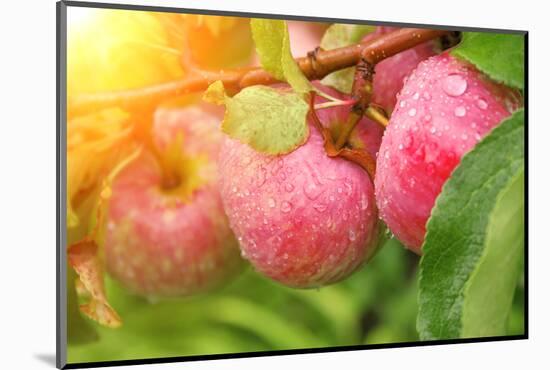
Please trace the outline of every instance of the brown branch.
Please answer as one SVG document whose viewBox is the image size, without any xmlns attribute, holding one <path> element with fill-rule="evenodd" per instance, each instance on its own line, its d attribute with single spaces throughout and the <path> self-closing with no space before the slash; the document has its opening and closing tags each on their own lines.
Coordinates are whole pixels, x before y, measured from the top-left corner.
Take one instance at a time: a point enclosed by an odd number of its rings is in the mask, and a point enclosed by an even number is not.
<svg viewBox="0 0 550 370">
<path fill-rule="evenodd" d="M 164 100 L 188 93 L 204 91 L 213 81 L 221 80 L 228 91 L 236 91 L 252 85 L 266 85 L 279 82 L 267 72 L 259 67 L 253 67 L 241 69 L 213 72 L 201 71 L 180 80 L 141 88 L 101 93 L 80 95 L 68 100 L 68 113 L 69 117 L 102 108 L 117 106 L 130 110 L 137 108 L 145 109 L 149 107 L 154 107 Z M 306 57 L 297 59 L 298 65 L 307 78 L 311 80 L 320 79 L 335 71 L 356 65 L 362 58 L 373 64 L 385 58 L 389 57 L 423 42 L 449 33 L 449 31 L 411 28 L 405 28 L 383 35 L 375 39 L 349 46 L 331 50 L 320 50 Z"/>
</svg>

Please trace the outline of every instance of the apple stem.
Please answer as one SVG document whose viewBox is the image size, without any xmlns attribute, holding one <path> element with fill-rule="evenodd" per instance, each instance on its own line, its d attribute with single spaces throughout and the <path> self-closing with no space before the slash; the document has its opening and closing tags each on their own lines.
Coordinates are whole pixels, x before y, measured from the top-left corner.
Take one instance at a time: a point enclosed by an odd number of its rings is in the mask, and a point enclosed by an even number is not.
<svg viewBox="0 0 550 370">
<path fill-rule="evenodd" d="M 351 109 L 346 123 L 343 130 L 335 143 L 338 150 L 346 143 L 350 135 L 362 116 L 366 113 L 368 117 L 386 127 L 388 123 L 387 117 L 379 112 L 378 109 L 371 104 L 371 100 L 373 91 L 373 80 L 375 72 L 375 65 L 379 62 L 396 54 L 406 49 L 414 47 L 433 38 L 444 36 L 449 33 L 439 30 L 415 29 L 404 28 L 387 34 L 387 37 L 379 37 L 367 46 L 362 49 L 360 59 L 357 64 L 352 87 L 352 96 L 357 102 Z"/>
<path fill-rule="evenodd" d="M 329 130 L 322 123 L 316 113 L 315 106 L 314 104 L 316 92 L 310 92 L 310 107 L 309 112 L 313 120 L 314 125 L 323 137 L 325 151 L 329 157 L 340 157 L 353 162 L 357 164 L 367 171 L 372 181 L 374 181 L 376 166 L 376 161 L 366 150 L 343 147 L 337 148 Z"/>
<path fill-rule="evenodd" d="M 386 113 L 382 109 L 371 104 L 367 109 L 366 108 L 365 114 L 368 118 L 378 123 L 384 127 L 385 128 L 389 124 L 389 120 Z"/>
<path fill-rule="evenodd" d="M 315 104 L 314 108 L 317 110 L 322 109 L 330 108 L 333 107 L 350 105 L 355 104 L 355 101 L 353 100 L 347 100 L 345 101 L 327 102 L 325 103 Z"/>
</svg>

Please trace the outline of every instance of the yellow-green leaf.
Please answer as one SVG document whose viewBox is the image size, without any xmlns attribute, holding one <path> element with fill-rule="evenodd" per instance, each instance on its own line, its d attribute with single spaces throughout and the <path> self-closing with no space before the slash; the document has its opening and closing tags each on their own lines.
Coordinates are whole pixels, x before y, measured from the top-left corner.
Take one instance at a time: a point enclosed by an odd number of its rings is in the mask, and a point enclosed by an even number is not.
<svg viewBox="0 0 550 370">
<path fill-rule="evenodd" d="M 288 82 L 296 92 L 303 94 L 313 90 L 313 87 L 309 81 L 302 72 L 293 57 L 291 52 L 288 28 L 285 21 L 280 20 L 252 19 L 251 24 L 252 34 L 262 66 L 266 70 L 279 80 Z"/>
<path fill-rule="evenodd" d="M 299 94 L 286 90 L 273 88 L 261 85 L 245 88 L 233 97 L 227 96 L 223 89 L 223 84 L 219 81 L 212 84 L 205 93 L 204 99 L 211 102 L 223 103 L 226 108 L 221 130 L 231 137 L 249 145 L 258 151 L 269 154 L 284 154 L 292 151 L 305 142 L 308 138 L 309 130 L 306 119 L 309 107 Z"/>
</svg>

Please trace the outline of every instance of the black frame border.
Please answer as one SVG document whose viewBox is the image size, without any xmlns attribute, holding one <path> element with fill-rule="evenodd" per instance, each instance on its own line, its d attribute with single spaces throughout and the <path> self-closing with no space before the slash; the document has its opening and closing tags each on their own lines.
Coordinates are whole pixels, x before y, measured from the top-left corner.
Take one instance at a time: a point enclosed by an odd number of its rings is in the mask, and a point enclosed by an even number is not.
<svg viewBox="0 0 550 370">
<path fill-rule="evenodd" d="M 529 138 L 528 69 L 529 31 L 523 30 L 463 27 L 435 24 L 423 24 L 351 19 L 274 14 L 170 7 L 61 0 L 56 3 L 56 41 L 57 53 L 56 74 L 57 78 L 56 91 L 56 129 L 57 133 L 56 152 L 56 199 L 57 203 L 56 216 L 56 304 L 56 367 L 60 369 L 74 369 L 134 365 L 185 362 L 211 360 L 322 353 L 365 350 L 433 346 L 438 345 L 478 343 L 529 339 L 529 285 L 528 260 L 529 208 L 528 196 L 529 190 L 529 149 L 528 144 Z M 525 165 L 524 222 L 527 230 L 524 234 L 524 334 L 518 335 L 408 342 L 313 348 L 201 355 L 120 360 L 76 363 L 67 363 L 67 339 L 66 284 L 67 262 L 65 257 L 66 241 L 66 126 L 67 117 L 66 108 L 67 7 L 78 7 L 146 11 L 260 18 L 335 23 L 387 25 L 402 27 L 439 28 L 457 31 L 492 32 L 524 35 L 524 92 L 525 130 L 524 143 Z"/>
</svg>

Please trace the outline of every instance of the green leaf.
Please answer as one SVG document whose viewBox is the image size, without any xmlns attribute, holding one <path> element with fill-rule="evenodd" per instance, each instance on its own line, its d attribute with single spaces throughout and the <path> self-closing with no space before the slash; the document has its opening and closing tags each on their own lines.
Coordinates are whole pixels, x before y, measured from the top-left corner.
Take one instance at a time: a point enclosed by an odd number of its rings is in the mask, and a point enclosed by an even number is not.
<svg viewBox="0 0 550 370">
<path fill-rule="evenodd" d="M 308 139 L 309 130 L 306 119 L 309 107 L 299 94 L 259 85 L 245 88 L 233 97 L 225 95 L 222 82 L 217 81 L 208 88 L 204 95 L 205 100 L 218 104 L 225 104 L 226 109 L 222 126 L 222 130 L 231 137 L 249 145 L 258 151 L 269 154 L 284 154 L 292 151 L 304 143 Z"/>
<path fill-rule="evenodd" d="M 523 229 L 523 220 L 517 207 L 522 207 L 523 191 L 515 188 L 517 179 L 521 177 L 524 170 L 524 111 L 519 110 L 499 125 L 470 152 L 466 154 L 445 185 L 437 200 L 427 225 L 427 232 L 420 267 L 419 313 L 417 319 L 417 329 L 422 340 L 452 338 L 489 333 L 496 335 L 501 328 L 511 304 L 511 298 L 517 279 L 518 245 Z M 485 304 L 482 295 L 484 289 L 491 289 L 490 309 Z M 480 311 L 491 309 L 495 318 L 484 320 Z M 511 205 L 510 196 L 514 198 L 512 203 L 520 203 Z M 506 233 L 507 239 L 501 238 Z"/>
<path fill-rule="evenodd" d="M 297 93 L 305 94 L 314 89 L 309 80 L 305 76 L 294 59 L 291 52 L 290 41 L 288 30 L 285 24 L 285 28 L 284 41 L 282 47 L 281 63 L 284 75 L 286 80 L 292 87 Z"/>
<path fill-rule="evenodd" d="M 502 191 L 495 207 L 490 217 L 487 233 L 486 246 L 479 264 L 466 284 L 462 323 L 462 337 L 477 337 L 502 335 L 506 333 L 507 320 L 512 303 L 522 260 L 524 233 L 524 176 L 523 171 L 511 184 L 506 190 Z"/>
<path fill-rule="evenodd" d="M 284 72 L 281 64 L 286 23 L 281 20 L 251 19 L 250 24 L 253 38 L 261 63 L 262 67 L 276 78 L 280 80 L 284 80 Z"/>
<path fill-rule="evenodd" d="M 518 89 L 524 89 L 524 35 L 518 35 L 502 34 L 490 33 L 466 32 L 463 34 L 461 43 L 451 51 L 452 54 L 464 59 L 473 64 L 480 70 L 496 81 Z"/>
<path fill-rule="evenodd" d="M 325 50 L 329 50 L 350 45 L 361 41 L 365 35 L 374 31 L 376 27 L 368 25 L 346 24 L 332 24 L 326 31 L 321 41 L 321 47 Z"/>
<path fill-rule="evenodd" d="M 339 24 L 333 24 L 326 31 L 321 42 L 321 48 L 325 50 L 329 50 L 354 44 L 361 41 L 365 35 L 374 31 L 376 27 L 367 25 Z M 355 66 L 334 72 L 325 77 L 322 81 L 323 85 L 331 86 L 342 92 L 350 94 L 352 88 L 353 78 L 355 71 Z"/>
<path fill-rule="evenodd" d="M 279 20 L 255 19 L 251 19 L 251 28 L 253 37 L 262 66 L 266 70 L 279 80 L 288 82 L 296 92 L 304 94 L 312 90 L 312 85 L 302 72 L 293 57 L 291 52 L 289 32 L 285 21 Z"/>
<path fill-rule="evenodd" d="M 218 80 L 211 84 L 204 93 L 202 97 L 204 101 L 218 105 L 222 105 L 226 103 L 225 102 L 226 96 L 224 86 L 222 82 Z"/>
</svg>

